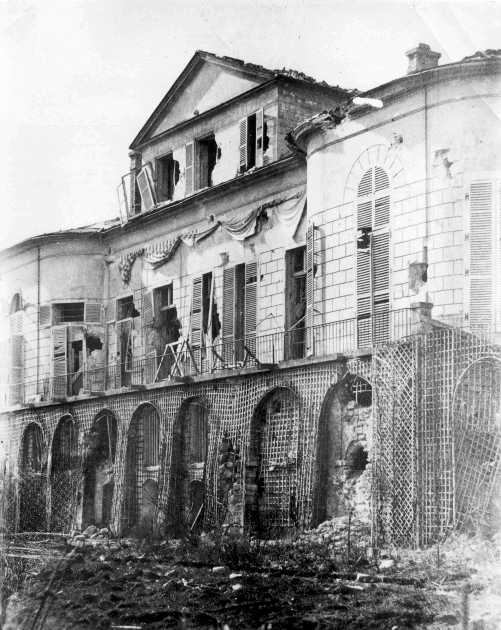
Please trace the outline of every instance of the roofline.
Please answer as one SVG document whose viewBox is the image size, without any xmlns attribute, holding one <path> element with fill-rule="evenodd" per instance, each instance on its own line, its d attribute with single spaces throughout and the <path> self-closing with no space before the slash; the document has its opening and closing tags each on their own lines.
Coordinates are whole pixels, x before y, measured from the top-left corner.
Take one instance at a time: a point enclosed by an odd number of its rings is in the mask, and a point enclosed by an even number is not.
<svg viewBox="0 0 501 630">
<path fill-rule="evenodd" d="M 197 50 L 193 56 L 137 134 L 129 146 L 129 150 L 135 150 L 154 140 L 161 138 L 190 124 L 195 120 L 199 120 L 207 117 L 234 103 L 255 93 L 261 89 L 281 80 L 286 80 L 310 87 L 322 91 L 337 94 L 351 92 L 338 86 L 331 86 L 325 83 L 316 82 L 291 76 L 285 73 L 270 70 L 227 57 L 221 57 L 205 51 Z M 173 98 L 191 73 L 203 61 L 209 61 L 214 64 L 230 68 L 244 74 L 264 79 L 264 82 L 242 93 L 199 114 L 181 122 L 152 138 L 144 140 L 145 136 L 158 120 L 164 109 Z"/>
<path fill-rule="evenodd" d="M 385 105 L 409 93 L 444 80 L 449 80 L 456 77 L 466 77 L 493 73 L 501 71 L 501 58 L 496 58 L 468 59 L 449 63 L 399 77 L 358 94 L 356 96 L 371 98 L 381 98 Z M 301 122 L 290 133 L 288 137 L 289 142 L 300 150 L 304 150 L 303 144 L 309 135 L 317 131 L 336 127 L 347 115 L 352 119 L 358 119 L 373 112 L 372 107 L 365 105 L 353 105 L 349 100 L 341 109 L 324 111 Z M 381 94 L 389 90 L 393 90 L 386 95 Z"/>
<path fill-rule="evenodd" d="M 93 238 L 116 226 L 111 226 L 108 228 L 97 228 L 93 229 L 85 228 L 70 228 L 55 232 L 41 234 L 29 237 L 4 249 L 0 250 L 0 260 L 5 259 L 12 255 L 19 253 L 34 246 L 39 246 L 44 244 L 61 240 L 71 239 L 71 237 L 79 237 L 86 236 Z"/>
</svg>

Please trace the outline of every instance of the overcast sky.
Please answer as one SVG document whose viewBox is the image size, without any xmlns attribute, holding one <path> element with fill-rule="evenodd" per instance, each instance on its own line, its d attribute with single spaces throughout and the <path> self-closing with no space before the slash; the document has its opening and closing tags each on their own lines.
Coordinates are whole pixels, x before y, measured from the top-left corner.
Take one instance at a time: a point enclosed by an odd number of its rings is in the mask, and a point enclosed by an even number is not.
<svg viewBox="0 0 501 630">
<path fill-rule="evenodd" d="M 501 1 L 463 3 L 381 2 L 318 0 L 209 0 L 0 0 L 1 62 L 5 64 L 4 97 L 0 103 L 5 142 L 0 165 L 1 207 L 4 228 L 0 236 L 0 249 L 32 235 L 85 224 L 117 216 L 116 187 L 122 174 L 128 170 L 128 145 L 197 48 L 242 59 L 273 68 L 290 67 L 343 87 L 365 89 L 406 73 L 405 51 L 424 41 L 442 53 L 441 63 L 457 60 L 482 48 L 501 48 Z"/>
</svg>

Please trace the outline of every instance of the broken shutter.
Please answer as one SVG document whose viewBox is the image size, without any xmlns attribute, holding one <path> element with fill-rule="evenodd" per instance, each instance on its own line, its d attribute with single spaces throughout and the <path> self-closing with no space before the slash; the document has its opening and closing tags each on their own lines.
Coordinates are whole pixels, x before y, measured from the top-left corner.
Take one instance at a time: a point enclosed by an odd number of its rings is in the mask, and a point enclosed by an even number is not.
<svg viewBox="0 0 501 630">
<path fill-rule="evenodd" d="M 239 158 L 240 172 L 242 173 L 246 171 L 247 167 L 247 124 L 248 126 L 247 118 L 245 118 L 240 121 L 239 128 Z"/>
<path fill-rule="evenodd" d="M 97 302 L 86 302 L 85 305 L 85 322 L 92 323 L 101 323 L 102 319 L 102 304 Z"/>
<path fill-rule="evenodd" d="M 67 395 L 67 382 L 68 364 L 67 355 L 67 327 L 63 325 L 52 327 L 52 365 L 53 387 L 53 397 L 63 397 Z"/>
<path fill-rule="evenodd" d="M 264 141 L 263 137 L 264 123 L 264 118 L 263 109 L 256 111 L 256 153 L 255 164 L 257 168 L 263 166 L 263 147 Z"/>
<path fill-rule="evenodd" d="M 235 268 L 224 269 L 223 276 L 223 306 L 222 329 L 223 351 L 223 357 L 226 362 L 230 362 L 233 355 L 234 331 L 235 306 L 234 291 L 234 274 Z"/>
<path fill-rule="evenodd" d="M 492 322 L 494 301 L 493 279 L 494 245 L 495 241 L 493 237 L 494 227 L 493 214 L 493 184 L 489 181 L 477 181 L 471 183 L 469 196 L 470 204 L 469 230 L 470 234 L 470 266 L 469 277 L 470 281 L 469 302 L 469 321 L 472 328 L 482 328 L 489 327 Z"/>
<path fill-rule="evenodd" d="M 191 195 L 194 191 L 194 142 L 186 143 L 185 152 L 185 196 Z"/>
<path fill-rule="evenodd" d="M 245 265 L 245 343 L 247 347 L 251 352 L 255 353 L 256 349 L 257 306 L 257 263 L 253 262 Z"/>
<path fill-rule="evenodd" d="M 307 330 L 307 350 L 309 353 L 313 352 L 313 344 L 314 304 L 314 291 L 315 259 L 314 245 L 315 231 L 314 223 L 310 223 L 307 229 L 306 236 L 306 304 L 305 323 Z"/>
<path fill-rule="evenodd" d="M 149 169 L 145 165 L 141 170 L 137 176 L 137 183 L 139 190 L 141 198 L 143 211 L 148 211 L 152 209 L 155 203 L 153 190 L 149 173 Z"/>
</svg>

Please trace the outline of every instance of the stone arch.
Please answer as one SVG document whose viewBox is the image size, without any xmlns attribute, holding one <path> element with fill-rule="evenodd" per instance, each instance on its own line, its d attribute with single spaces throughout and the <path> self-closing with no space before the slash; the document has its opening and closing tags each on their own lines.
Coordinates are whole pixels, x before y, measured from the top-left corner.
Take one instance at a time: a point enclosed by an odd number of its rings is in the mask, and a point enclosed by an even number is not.
<svg viewBox="0 0 501 630">
<path fill-rule="evenodd" d="M 157 521 L 160 468 L 161 421 L 158 409 L 151 403 L 143 403 L 134 411 L 128 428 L 125 465 L 124 494 L 122 516 L 122 528 L 125 532 L 138 527 L 143 529 L 152 530 Z"/>
<path fill-rule="evenodd" d="M 50 495 L 51 499 L 50 524 L 50 530 L 64 532 L 69 531 L 76 512 L 77 490 L 80 469 L 78 453 L 78 439 L 77 430 L 72 416 L 68 414 L 60 418 L 55 430 L 52 441 L 50 455 Z"/>
<path fill-rule="evenodd" d="M 37 423 L 31 422 L 24 430 L 21 443 L 19 473 L 19 531 L 44 531 L 46 527 L 47 514 L 46 505 L 46 481 L 47 459 L 45 440 L 41 426 Z"/>
<path fill-rule="evenodd" d="M 83 506 L 82 521 L 83 525 L 110 525 L 112 518 L 112 507 L 115 484 L 115 459 L 117 446 L 118 424 L 115 416 L 109 409 L 103 409 L 96 416 L 89 432 L 86 436 L 84 448 L 84 463 Z"/>
<path fill-rule="evenodd" d="M 452 395 L 450 423 L 454 438 L 453 460 L 454 464 L 454 525 L 459 528 L 476 530 L 480 527 L 497 527 L 501 513 L 501 505 L 495 491 L 501 480 L 501 358 L 496 356 L 485 356 L 472 361 L 461 373 L 456 381 Z"/>
<path fill-rule="evenodd" d="M 347 373 L 340 381 L 329 388 L 322 404 L 319 420 L 316 466 L 316 485 L 314 494 L 313 525 L 315 526 L 328 519 L 345 515 L 354 509 L 352 502 L 352 496 L 357 489 L 353 487 L 360 475 L 353 475 L 350 466 L 353 449 L 361 448 L 368 454 L 367 436 L 372 409 L 372 388 L 370 383 L 359 375 Z M 368 518 L 368 513 L 363 513 L 364 518 Z"/>
<path fill-rule="evenodd" d="M 182 533 L 188 530 L 198 530 L 202 527 L 204 515 L 206 498 L 206 484 L 208 469 L 209 410 L 207 402 L 202 397 L 193 397 L 183 401 L 173 427 L 173 436 L 171 464 L 169 513 L 172 529 L 178 533 Z"/>
<path fill-rule="evenodd" d="M 251 422 L 245 473 L 246 479 L 245 508 L 245 522 L 248 529 L 255 535 L 282 535 L 294 530 L 298 526 L 297 503 L 297 489 L 299 461 L 299 439 L 301 406 L 298 394 L 289 387 L 276 387 L 265 394 L 256 405 Z"/>
</svg>

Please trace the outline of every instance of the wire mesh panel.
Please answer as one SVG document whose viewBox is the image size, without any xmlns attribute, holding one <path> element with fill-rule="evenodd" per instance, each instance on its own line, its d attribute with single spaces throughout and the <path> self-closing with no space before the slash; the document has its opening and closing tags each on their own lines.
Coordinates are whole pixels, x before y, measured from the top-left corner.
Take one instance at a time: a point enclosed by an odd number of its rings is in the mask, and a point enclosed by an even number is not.
<svg viewBox="0 0 501 630">
<path fill-rule="evenodd" d="M 51 507 L 50 530 L 55 531 L 66 532 L 70 530 L 76 510 L 77 502 L 77 490 L 81 477 L 81 468 L 78 452 L 77 434 L 73 419 L 69 416 L 61 418 L 56 428 L 52 442 L 51 457 L 50 486 Z"/>
<path fill-rule="evenodd" d="M 28 532 L 45 531 L 47 518 L 46 501 L 46 485 L 47 481 L 46 470 L 46 459 L 45 444 L 42 431 L 38 424 L 30 423 L 25 429 L 22 440 L 19 479 L 19 530 Z"/>
</svg>

